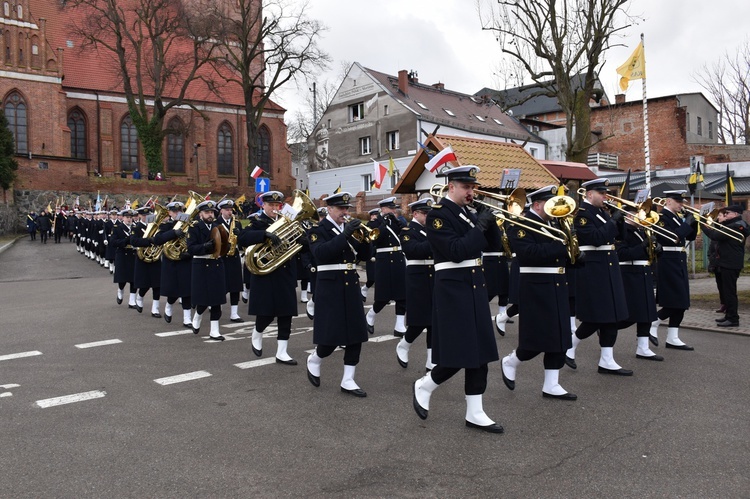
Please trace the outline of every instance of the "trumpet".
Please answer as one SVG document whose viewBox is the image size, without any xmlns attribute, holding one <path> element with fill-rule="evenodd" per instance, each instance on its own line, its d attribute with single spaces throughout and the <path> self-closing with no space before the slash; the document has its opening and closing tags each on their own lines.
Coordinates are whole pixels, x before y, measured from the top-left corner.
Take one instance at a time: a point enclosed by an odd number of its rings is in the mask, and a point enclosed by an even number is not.
<svg viewBox="0 0 750 499">
<path fill-rule="evenodd" d="M 354 239 L 361 243 L 370 243 L 376 240 L 379 236 L 380 231 L 376 228 L 371 228 L 363 224 L 351 235 Z M 354 217 L 347 215 L 343 218 L 347 222 L 351 221 Z"/>
</svg>

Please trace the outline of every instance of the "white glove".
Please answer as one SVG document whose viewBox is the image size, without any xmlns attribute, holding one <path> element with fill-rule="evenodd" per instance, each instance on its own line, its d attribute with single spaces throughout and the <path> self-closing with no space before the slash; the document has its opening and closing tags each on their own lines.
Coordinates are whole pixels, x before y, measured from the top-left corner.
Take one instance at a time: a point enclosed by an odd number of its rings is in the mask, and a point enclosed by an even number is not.
<svg viewBox="0 0 750 499">
<path fill-rule="evenodd" d="M 103 243 L 104 245 L 108 245 L 108 240 L 104 240 Z"/>
<path fill-rule="evenodd" d="M 104 233 L 104 230 L 101 230 L 97 233 L 102 234 Z"/>
</svg>

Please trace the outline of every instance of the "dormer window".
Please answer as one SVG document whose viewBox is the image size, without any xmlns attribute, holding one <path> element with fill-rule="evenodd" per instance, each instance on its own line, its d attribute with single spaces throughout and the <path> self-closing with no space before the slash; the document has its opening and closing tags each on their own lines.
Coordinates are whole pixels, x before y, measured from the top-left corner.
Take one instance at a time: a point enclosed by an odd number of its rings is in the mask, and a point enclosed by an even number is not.
<svg viewBox="0 0 750 499">
<path fill-rule="evenodd" d="M 444 108 L 445 113 L 452 117 L 453 117 L 457 116 L 451 110 L 447 109 Z"/>
<path fill-rule="evenodd" d="M 504 126 L 502 122 L 496 118 L 492 118 L 495 123 L 500 126 Z"/>
<path fill-rule="evenodd" d="M 475 115 L 476 118 L 481 122 L 485 122 L 486 120 L 482 117 L 478 115 Z"/>
<path fill-rule="evenodd" d="M 425 110 L 429 110 L 424 104 L 419 101 L 415 101 L 417 105 L 421 108 Z"/>
<path fill-rule="evenodd" d="M 348 106 L 349 122 L 361 121 L 364 117 L 364 101 Z"/>
</svg>

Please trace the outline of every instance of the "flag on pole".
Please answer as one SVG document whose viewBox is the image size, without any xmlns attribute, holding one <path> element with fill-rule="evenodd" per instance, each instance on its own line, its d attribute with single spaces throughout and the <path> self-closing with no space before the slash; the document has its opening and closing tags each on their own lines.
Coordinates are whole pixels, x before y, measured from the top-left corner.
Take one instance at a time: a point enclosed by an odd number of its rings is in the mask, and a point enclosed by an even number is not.
<svg viewBox="0 0 750 499">
<path fill-rule="evenodd" d="M 100 191 L 97 191 L 97 196 L 95 206 L 95 211 L 100 211 L 101 209 L 101 204 Z"/>
<path fill-rule="evenodd" d="M 378 163 L 374 160 L 372 160 L 374 165 L 375 172 L 373 178 L 373 185 L 378 189 L 380 189 L 383 181 L 385 177 L 388 170 L 384 165 Z"/>
<path fill-rule="evenodd" d="M 622 199 L 629 199 L 630 183 L 630 179 L 631 171 L 629 168 L 626 178 L 624 182 L 620 188 L 618 196 Z M 618 207 L 622 207 L 622 203 L 618 202 Z"/>
<path fill-rule="evenodd" d="M 425 164 L 425 168 L 432 173 L 433 173 L 442 165 L 451 161 L 457 161 L 457 158 L 454 152 L 450 146 L 448 146 L 438 153 L 431 159 Z"/>
<path fill-rule="evenodd" d="M 51 202 L 50 203 L 49 201 L 46 209 L 47 213 L 52 213 L 52 211 L 53 211 L 51 206 Z"/>
<path fill-rule="evenodd" d="M 76 196 L 75 204 L 74 205 L 74 209 L 78 210 L 80 207 L 80 196 Z"/>
<path fill-rule="evenodd" d="M 698 184 L 704 181 L 704 177 L 701 171 L 700 166 L 700 162 L 697 165 L 696 171 L 691 174 L 688 181 L 688 186 L 691 194 L 695 193 Z"/>
<path fill-rule="evenodd" d="M 624 64 L 617 68 L 616 72 L 621 75 L 620 84 L 621 91 L 626 91 L 631 80 L 646 79 L 645 60 L 645 53 L 643 43 L 641 41 L 634 51 Z"/>
<path fill-rule="evenodd" d="M 426 146 L 422 143 L 418 141 L 417 142 L 421 149 L 423 149 L 427 155 L 430 159 L 434 156 Z"/>
<path fill-rule="evenodd" d="M 732 194 L 735 190 L 734 184 L 729 169 L 729 165 L 727 165 L 726 174 L 726 184 L 725 205 L 730 207 L 733 203 Z"/>
<path fill-rule="evenodd" d="M 338 187 L 334 190 L 334 194 L 337 194 L 341 192 L 342 191 L 342 187 L 341 182 Z"/>
<path fill-rule="evenodd" d="M 264 172 L 259 166 L 256 166 L 253 170 L 251 174 L 252 178 L 256 179 L 260 177 Z"/>
<path fill-rule="evenodd" d="M 139 200 L 137 199 L 131 204 L 130 209 L 136 209 L 139 205 Z"/>
</svg>

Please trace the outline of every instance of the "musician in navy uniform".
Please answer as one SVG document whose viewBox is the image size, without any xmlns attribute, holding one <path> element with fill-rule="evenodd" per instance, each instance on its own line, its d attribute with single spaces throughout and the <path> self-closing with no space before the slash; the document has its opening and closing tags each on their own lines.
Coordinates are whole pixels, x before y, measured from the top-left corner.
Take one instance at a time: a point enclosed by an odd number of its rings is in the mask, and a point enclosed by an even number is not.
<svg viewBox="0 0 750 499">
<path fill-rule="evenodd" d="M 488 247 L 487 232 L 499 232 L 495 217 L 488 209 L 480 210 L 476 216 L 465 208 L 473 202 L 479 167 L 468 165 L 447 170 L 441 175 L 447 177 L 449 187 L 447 195 L 429 212 L 426 222 L 427 234 L 434 255 L 435 267 L 433 314 L 433 361 L 437 364 L 428 374 L 414 383 L 413 407 L 421 419 L 427 419 L 431 395 L 438 386 L 449 379 L 461 369 L 465 369 L 466 426 L 493 433 L 502 433 L 504 429 L 487 416 L 483 409 L 482 397 L 487 385 L 488 363 L 499 359 L 493 329 L 485 281 L 481 265 L 481 253 Z"/>
<path fill-rule="evenodd" d="M 428 240 L 425 226 L 427 215 L 432 208 L 432 199 L 422 199 L 408 205 L 412 214 L 412 219 L 408 227 L 403 228 L 400 234 L 401 244 L 406 261 L 406 304 L 407 312 L 406 319 L 407 329 L 405 335 L 396 346 L 397 362 L 404 368 L 408 367 L 410 346 L 426 329 L 427 356 L 425 366 L 428 373 L 434 366 L 432 359 L 432 299 L 434 283 L 434 262 L 432 254 L 432 249 Z"/>
<path fill-rule="evenodd" d="M 308 301 L 306 304 L 306 315 L 310 320 L 314 320 L 314 312 L 315 306 L 314 299 L 316 287 L 316 277 L 315 266 L 316 264 L 314 256 L 309 246 L 309 236 L 310 232 L 318 223 L 314 223 L 306 229 L 308 241 L 306 245 L 307 249 L 307 260 L 304 264 L 309 266 L 310 284 L 310 293 L 308 296 Z M 321 207 L 317 209 L 319 221 L 323 219 L 327 216 L 328 212 L 326 207 Z"/>
<path fill-rule="evenodd" d="M 110 245 L 110 241 L 114 227 L 117 222 L 117 210 L 110 210 L 108 214 L 107 218 L 104 222 L 104 226 L 103 243 L 105 247 L 104 254 L 105 268 L 109 269 L 110 273 L 113 273 L 115 252 L 113 247 Z"/>
<path fill-rule="evenodd" d="M 679 338 L 679 328 L 683 319 L 685 311 L 690 308 L 690 296 L 686 253 L 685 246 L 697 237 L 698 223 L 692 213 L 687 213 L 684 220 L 680 215 L 687 190 L 671 190 L 664 192 L 665 198 L 665 205 L 661 211 L 660 221 L 656 224 L 674 233 L 679 240 L 676 242 L 658 234 L 657 239 L 663 247 L 663 252 L 658 256 L 657 277 L 657 289 L 656 302 L 661 308 L 657 313 L 657 319 L 652 323 L 650 334 L 654 339 L 654 343 L 658 346 L 658 328 L 660 321 L 668 319 L 668 325 L 666 343 L 667 348 L 692 351 L 693 347 L 686 344 Z"/>
<path fill-rule="evenodd" d="M 129 300 L 128 304 L 129 308 L 136 308 L 136 289 L 134 283 L 134 263 L 136 251 L 131 244 L 132 226 L 132 222 L 135 212 L 129 209 L 125 209 L 118 214 L 122 217 L 122 222 L 114 226 L 110 243 L 115 249 L 115 270 L 113 276 L 114 283 L 118 284 L 117 299 L 117 303 L 121 304 L 123 300 L 123 291 L 126 285 L 129 284 Z M 79 230 L 83 227 L 81 223 Z M 83 236 L 79 238 L 82 240 Z"/>
<path fill-rule="evenodd" d="M 143 309 L 143 299 L 150 288 L 152 291 L 152 302 L 151 315 L 155 318 L 163 318 L 160 312 L 161 280 L 161 262 L 158 258 L 152 262 L 143 261 L 138 255 L 135 262 L 134 282 L 138 292 L 136 298 L 137 310 L 140 314 Z M 142 220 L 137 223 L 133 231 L 132 245 L 138 248 L 147 248 L 154 244 L 153 235 L 146 237 L 145 231 L 150 223 L 146 221 L 155 218 L 151 208 L 145 206 L 138 209 L 137 212 L 141 214 Z"/>
<path fill-rule="evenodd" d="M 243 278 L 241 257 L 237 245 L 235 245 L 233 253 L 221 257 L 224 261 L 225 277 L 225 281 L 230 300 L 230 322 L 242 322 L 243 320 L 238 313 L 238 306 L 241 293 L 243 289 Z M 238 237 L 242 229 L 241 223 L 235 219 L 233 212 L 235 205 L 234 201 L 226 199 L 218 203 L 220 214 L 218 220 L 226 229 L 231 238 L 230 227 L 235 237 Z M 234 227 L 231 226 L 234 219 Z"/>
<path fill-rule="evenodd" d="M 364 260 L 369 256 L 370 244 L 356 240 L 352 235 L 361 228 L 361 220 L 356 218 L 346 222 L 352 196 L 346 192 L 340 192 L 325 199 L 328 210 L 328 215 L 309 231 L 310 249 L 316 264 L 315 307 L 313 341 L 316 346 L 315 350 L 307 359 L 307 379 L 316 387 L 320 386 L 322 359 L 331 355 L 338 345 L 345 346 L 344 357 L 344 371 L 340 387 L 341 392 L 358 397 L 366 397 L 366 393 L 354 380 L 356 367 L 359 363 L 362 343 L 368 341 L 367 327 L 356 265 L 356 260 Z"/>
<path fill-rule="evenodd" d="M 391 197 L 378 202 L 382 214 L 374 221 L 367 224 L 370 228 L 379 230 L 379 235 L 373 243 L 376 258 L 375 269 L 375 288 L 373 308 L 366 315 L 369 333 L 373 335 L 376 314 L 380 312 L 391 300 L 395 301 L 396 322 L 393 331 L 394 336 L 402 337 L 406 331 L 405 318 L 406 308 L 405 285 L 405 262 L 398 235 L 404 226 L 398 218 L 396 198 Z"/>
<path fill-rule="evenodd" d="M 567 351 L 565 361 L 568 366 L 575 369 L 575 350 L 580 341 L 589 337 L 599 330 L 600 358 L 598 365 L 598 373 L 625 376 L 632 376 L 632 370 L 623 369 L 614 359 L 613 351 L 617 336 L 617 323 L 627 319 L 628 312 L 620 268 L 614 244 L 619 235 L 621 223 L 625 214 L 617 209 L 611 215 L 603 208 L 607 197 L 608 179 L 593 179 L 582 184 L 586 190 L 585 198 L 576 214 L 574 225 L 577 233 L 579 247 L 585 256 L 585 262 L 577 269 L 576 284 L 576 316 L 581 322 L 572 337 L 572 347 Z"/>
<path fill-rule="evenodd" d="M 550 185 L 529 194 L 530 208 L 525 218 L 543 224 L 531 226 L 536 230 L 519 227 L 509 232 L 513 238 L 512 244 L 519 263 L 519 336 L 518 347 L 501 361 L 503 381 L 510 390 L 514 390 L 517 369 L 522 362 L 530 360 L 543 352 L 544 380 L 542 391 L 543 397 L 566 400 L 576 400 L 577 396 L 564 390 L 559 383 L 559 372 L 565 363 L 565 352 L 571 345 L 571 336 L 568 286 L 565 268 L 568 263 L 568 247 L 559 240 L 543 235 L 540 231 L 559 236 L 550 229 L 545 229 L 544 225 L 557 228 L 556 221 L 544 210 L 545 202 L 556 196 L 557 186 Z"/>
<path fill-rule="evenodd" d="M 737 281 L 744 264 L 744 256 L 745 242 L 750 232 L 748 224 L 742 220 L 743 207 L 736 203 L 721 210 L 717 221 L 724 227 L 734 232 L 737 238 L 731 237 L 731 232 L 718 230 L 714 224 L 708 225 L 703 224 L 705 234 L 717 243 L 716 272 L 717 280 L 720 284 L 720 296 L 725 307 L 724 317 L 716 320 L 718 327 L 739 327 Z"/>
<path fill-rule="evenodd" d="M 164 319 L 167 323 L 171 323 L 174 305 L 180 298 L 183 314 L 183 326 L 192 328 L 191 307 L 192 307 L 191 292 L 192 257 L 187 251 L 179 255 L 179 260 L 172 260 L 162 251 L 161 260 L 162 267 L 161 276 L 161 293 L 168 298 L 165 307 Z M 177 222 L 180 218 L 188 219 L 187 215 L 183 213 L 184 204 L 177 201 L 166 204 L 169 215 L 161 224 L 153 239 L 155 244 L 160 246 L 185 236 L 185 225 L 174 229 Z"/>
<path fill-rule="evenodd" d="M 295 262 L 291 259 L 284 262 L 271 272 L 263 275 L 254 274 L 250 277 L 248 314 L 256 316 L 251 342 L 253 354 L 260 357 L 262 353 L 262 334 L 275 318 L 277 319 L 277 342 L 276 363 L 290 365 L 297 365 L 297 361 L 288 354 L 288 343 L 291 332 L 292 317 L 297 315 L 297 305 L 296 286 L 297 282 Z M 263 203 L 262 211 L 256 216 L 251 218 L 250 224 L 240 233 L 238 241 L 242 246 L 262 245 L 268 241 L 272 244 L 282 243 L 278 236 L 269 230 L 270 226 L 279 219 L 284 196 L 280 191 L 269 191 L 260 196 Z"/>
<path fill-rule="evenodd" d="M 375 256 L 371 256 L 365 263 L 366 277 L 365 285 L 362 285 L 361 289 L 363 301 L 366 301 L 369 288 L 373 287 L 375 283 Z M 368 211 L 369 221 L 365 224 L 369 227 L 377 221 L 380 216 L 380 208 L 375 208 Z"/>
<path fill-rule="evenodd" d="M 226 292 L 224 267 L 222 258 L 214 258 L 215 243 L 211 236 L 212 229 L 220 224 L 215 219 L 218 210 L 214 201 L 206 199 L 195 208 L 199 211 L 199 220 L 188 229 L 187 236 L 187 244 L 188 252 L 192 256 L 191 297 L 192 303 L 196 308 L 192 323 L 193 333 L 198 334 L 200 330 L 203 315 L 206 309 L 210 309 L 210 340 L 221 341 L 225 339 L 220 333 L 219 321 L 222 314 L 221 306 L 226 302 Z"/>
</svg>

